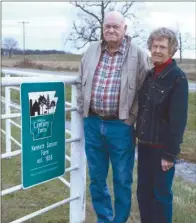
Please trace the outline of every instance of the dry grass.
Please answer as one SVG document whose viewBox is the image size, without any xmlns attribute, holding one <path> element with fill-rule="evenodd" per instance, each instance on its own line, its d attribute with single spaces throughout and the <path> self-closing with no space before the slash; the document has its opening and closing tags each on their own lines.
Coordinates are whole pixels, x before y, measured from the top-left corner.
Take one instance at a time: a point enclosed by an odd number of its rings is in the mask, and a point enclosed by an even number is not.
<svg viewBox="0 0 196 223">
<path fill-rule="evenodd" d="M 52 55 L 30 55 L 26 56 L 26 61 L 24 62 L 23 56 L 18 55 L 14 56 L 10 59 L 4 56 L 2 58 L 2 66 L 5 67 L 13 67 L 28 68 L 41 69 L 59 71 L 64 71 L 77 72 L 79 68 L 81 56 L 75 55 L 74 56 L 70 55 L 69 56 L 65 55 L 56 55 L 50 54 Z"/>
<path fill-rule="evenodd" d="M 186 59 L 181 62 L 183 63 L 180 63 L 178 62 L 179 67 L 184 71 L 185 71 L 187 75 L 189 80 L 196 81 L 196 67 L 195 60 L 188 60 Z"/>
<path fill-rule="evenodd" d="M 58 180 L 53 180 L 47 183 L 42 184 L 27 190 L 23 190 L 12 194 L 3 196 L 1 203 L 2 205 L 2 210 L 1 223 L 7 223 L 45 207 L 61 200 L 69 196 L 69 190 Z M 196 195 L 195 184 L 186 182 L 179 178 L 175 178 L 173 192 L 174 190 L 174 210 L 173 223 L 192 223 L 196 222 L 196 214 L 195 210 L 196 206 L 196 201 L 195 197 Z M 20 157 L 17 156 L 11 159 L 2 160 L 2 185 L 3 189 L 20 184 Z M 31 219 L 25 222 L 34 223 L 69 223 L 69 205 L 67 204 L 50 211 L 44 214 Z M 134 170 L 132 192 L 132 210 L 130 214 L 131 215 L 127 223 L 140 223 L 139 217 L 138 206 L 136 198 L 136 194 L 137 176 L 136 172 L 137 166 L 136 162 Z M 86 223 L 95 223 L 96 219 L 94 211 L 91 204 L 91 200 L 88 187 L 89 187 L 89 179 L 87 176 L 86 213 Z M 112 172 L 110 168 L 108 179 L 108 183 L 111 193 L 112 198 L 114 199 L 112 183 Z M 67 180 L 68 176 L 64 176 Z"/>
<path fill-rule="evenodd" d="M 2 66 L 5 67 L 16 67 L 27 68 L 42 69 L 58 71 L 64 71 L 77 72 L 79 68 L 80 62 L 82 56 L 80 55 L 75 55 L 69 54 L 71 55 L 61 54 L 50 54 L 46 55 L 27 55 L 26 57 L 30 63 L 27 66 L 23 64 L 23 56 L 21 55 L 15 55 L 10 59 L 4 56 L 2 58 Z M 195 60 L 191 59 L 183 59 L 182 63 L 179 63 L 179 61 L 177 58 L 177 62 L 180 67 L 186 72 L 189 80 L 196 81 L 196 69 Z"/>
</svg>

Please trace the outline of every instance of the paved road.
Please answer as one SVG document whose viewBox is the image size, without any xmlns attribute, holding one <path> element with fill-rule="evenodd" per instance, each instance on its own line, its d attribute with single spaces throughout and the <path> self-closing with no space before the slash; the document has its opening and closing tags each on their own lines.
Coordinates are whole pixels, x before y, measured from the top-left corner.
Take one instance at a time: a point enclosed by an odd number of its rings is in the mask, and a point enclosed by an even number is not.
<svg viewBox="0 0 196 223">
<path fill-rule="evenodd" d="M 59 75 L 64 75 L 71 76 L 79 74 L 77 72 L 73 72 L 59 71 L 42 70 L 35 69 L 21 68 L 12 68 L 4 67 L 1 69 L 12 70 L 10 71 L 15 71 L 28 72 L 26 73 L 31 72 L 44 74 Z"/>
<path fill-rule="evenodd" d="M 189 91 L 192 92 L 196 92 L 196 83 L 192 82 L 189 82 Z"/>
<path fill-rule="evenodd" d="M 75 76 L 79 73 L 77 72 L 58 71 L 50 71 L 44 70 L 30 69 L 14 68 L 6 68 L 4 69 L 8 69 L 12 71 L 20 71 L 24 73 L 25 72 L 32 72 L 51 75 L 60 75 L 73 76 L 73 75 Z M 196 82 L 189 82 L 189 91 L 192 92 L 196 92 Z"/>
</svg>

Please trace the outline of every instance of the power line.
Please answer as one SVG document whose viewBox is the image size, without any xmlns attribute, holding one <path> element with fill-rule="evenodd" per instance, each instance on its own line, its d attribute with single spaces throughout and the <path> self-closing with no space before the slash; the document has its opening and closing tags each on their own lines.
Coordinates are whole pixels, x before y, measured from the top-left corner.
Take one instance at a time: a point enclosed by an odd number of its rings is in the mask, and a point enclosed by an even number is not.
<svg viewBox="0 0 196 223">
<path fill-rule="evenodd" d="M 29 22 L 22 21 L 17 23 L 21 23 L 23 28 L 23 50 L 24 62 L 25 60 L 25 24 L 28 24 Z"/>
</svg>

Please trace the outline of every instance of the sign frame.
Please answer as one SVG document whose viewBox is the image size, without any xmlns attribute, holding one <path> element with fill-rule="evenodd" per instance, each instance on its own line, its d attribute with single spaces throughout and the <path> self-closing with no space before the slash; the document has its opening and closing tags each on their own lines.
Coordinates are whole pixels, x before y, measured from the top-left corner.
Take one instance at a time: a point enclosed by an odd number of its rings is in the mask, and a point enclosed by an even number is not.
<svg viewBox="0 0 196 223">
<path fill-rule="evenodd" d="M 40 82 L 38 83 L 22 83 L 20 86 L 21 118 L 21 180 L 23 189 L 27 189 L 52 180 L 64 175 L 66 163 L 65 156 L 66 152 L 65 135 L 65 88 L 63 82 Z"/>
</svg>

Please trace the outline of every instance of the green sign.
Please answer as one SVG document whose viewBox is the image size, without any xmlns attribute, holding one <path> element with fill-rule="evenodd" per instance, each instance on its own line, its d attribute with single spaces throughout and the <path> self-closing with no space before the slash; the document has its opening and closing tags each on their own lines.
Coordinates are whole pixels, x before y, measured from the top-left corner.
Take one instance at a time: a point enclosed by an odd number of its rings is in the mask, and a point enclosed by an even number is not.
<svg viewBox="0 0 196 223">
<path fill-rule="evenodd" d="M 21 84 L 21 122 L 22 130 L 21 134 L 22 150 L 22 185 L 24 189 L 28 188 L 52 179 L 62 175 L 64 175 L 65 167 L 65 111 L 64 88 L 64 83 L 60 82 L 54 82 L 50 83 L 25 83 Z"/>
</svg>

